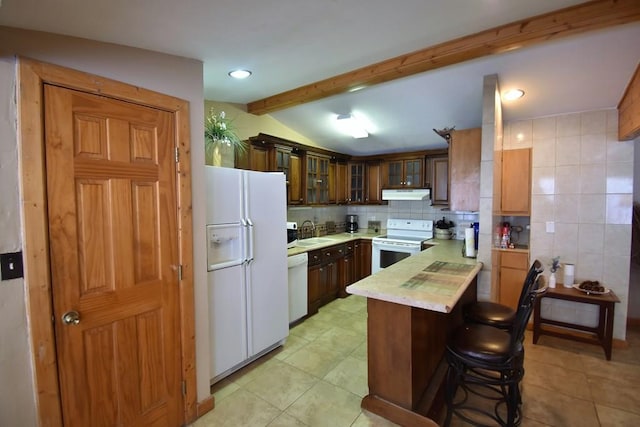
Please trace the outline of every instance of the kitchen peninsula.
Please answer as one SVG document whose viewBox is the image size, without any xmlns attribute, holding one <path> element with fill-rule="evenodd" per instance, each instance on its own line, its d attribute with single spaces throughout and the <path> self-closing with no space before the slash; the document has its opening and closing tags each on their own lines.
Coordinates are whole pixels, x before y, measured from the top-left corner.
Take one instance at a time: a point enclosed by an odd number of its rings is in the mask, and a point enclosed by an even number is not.
<svg viewBox="0 0 640 427">
<path fill-rule="evenodd" d="M 443 404 L 441 390 L 447 365 L 444 359 L 446 341 L 451 330 L 462 322 L 462 306 L 476 299 L 477 275 L 483 265 L 474 259 L 464 258 L 461 253 L 462 242 L 453 240 L 434 241 L 434 246 L 420 253 L 405 259 L 377 273 L 347 287 L 347 292 L 367 297 L 368 323 L 367 329 L 369 394 L 362 401 L 363 408 L 401 425 L 424 426 L 434 426 Z"/>
</svg>

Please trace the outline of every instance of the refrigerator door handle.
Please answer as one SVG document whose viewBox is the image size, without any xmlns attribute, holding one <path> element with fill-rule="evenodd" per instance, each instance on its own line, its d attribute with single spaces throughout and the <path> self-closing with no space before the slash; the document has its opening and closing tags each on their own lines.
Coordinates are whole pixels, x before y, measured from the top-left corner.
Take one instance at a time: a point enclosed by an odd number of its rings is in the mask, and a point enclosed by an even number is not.
<svg viewBox="0 0 640 427">
<path fill-rule="evenodd" d="M 248 255 L 247 259 L 249 263 L 254 260 L 254 225 L 250 218 L 246 218 L 248 237 Z"/>
</svg>

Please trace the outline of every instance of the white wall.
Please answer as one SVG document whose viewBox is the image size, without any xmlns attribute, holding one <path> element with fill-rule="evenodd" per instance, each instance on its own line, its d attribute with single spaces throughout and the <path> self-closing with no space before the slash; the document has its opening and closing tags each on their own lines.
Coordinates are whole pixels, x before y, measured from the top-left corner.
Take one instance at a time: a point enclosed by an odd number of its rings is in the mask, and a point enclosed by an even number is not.
<svg viewBox="0 0 640 427">
<path fill-rule="evenodd" d="M 16 54 L 102 76 L 187 100 L 190 104 L 191 148 L 194 226 L 196 230 L 204 229 L 204 211 L 203 198 L 196 195 L 203 193 L 204 146 L 203 129 L 204 106 L 202 77 L 202 62 L 138 49 L 43 33 L 0 27 L 0 140 L 0 189 L 2 196 L 0 207 L 0 253 L 22 250 L 19 196 L 19 176 L 17 168 L 17 150 L 15 87 Z M 31 362 L 32 354 L 29 345 L 25 304 L 24 280 L 18 279 L 0 283 L 0 426 L 37 426 Z M 194 233 L 195 278 L 198 397 L 199 402 L 209 395 L 208 350 L 208 324 L 206 276 L 204 254 L 205 242 L 198 239 L 199 233 Z"/>
<path fill-rule="evenodd" d="M 540 259 L 548 267 L 553 256 L 560 256 L 560 262 L 576 264 L 576 282 L 584 280 L 599 280 L 614 291 L 622 302 L 615 307 L 614 338 L 625 339 L 628 298 L 634 166 L 634 145 L 632 141 L 622 142 L 617 140 L 617 110 L 600 110 L 505 123 L 505 147 L 533 147 L 531 238 L 531 259 Z M 548 317 L 593 326 L 597 323 L 597 308 L 589 305 L 543 300 L 542 309 Z M 546 233 L 546 222 L 554 222 L 556 233 Z M 561 270 L 558 277 L 561 282 L 563 275 Z"/>
</svg>

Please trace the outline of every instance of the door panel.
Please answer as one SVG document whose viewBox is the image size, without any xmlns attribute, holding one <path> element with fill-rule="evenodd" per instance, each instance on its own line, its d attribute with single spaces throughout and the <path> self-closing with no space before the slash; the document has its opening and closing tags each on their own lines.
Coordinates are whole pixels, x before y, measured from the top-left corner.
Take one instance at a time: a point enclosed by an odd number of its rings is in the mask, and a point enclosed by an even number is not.
<svg viewBox="0 0 640 427">
<path fill-rule="evenodd" d="M 178 265 L 175 166 L 173 158 L 175 131 L 171 114 L 160 110 L 57 87 L 45 85 L 45 140 L 52 286 L 56 344 L 64 421 L 67 426 L 103 425 L 180 425 L 182 407 L 178 283 L 176 269 Z M 79 324 L 68 324 L 62 321 L 63 315 L 70 311 L 79 312 Z"/>
</svg>

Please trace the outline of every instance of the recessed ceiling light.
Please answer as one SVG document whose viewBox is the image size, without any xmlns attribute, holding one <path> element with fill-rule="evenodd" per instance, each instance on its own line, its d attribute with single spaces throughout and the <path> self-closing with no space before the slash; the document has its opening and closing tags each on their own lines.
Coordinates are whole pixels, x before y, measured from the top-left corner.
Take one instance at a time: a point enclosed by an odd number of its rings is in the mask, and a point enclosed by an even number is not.
<svg viewBox="0 0 640 427">
<path fill-rule="evenodd" d="M 520 89 L 512 89 L 503 93 L 502 99 L 506 101 L 510 101 L 518 99 L 524 96 L 524 91 Z"/>
<path fill-rule="evenodd" d="M 239 79 L 244 79 L 250 76 L 252 73 L 251 71 L 242 69 L 237 69 L 239 70 L 234 70 L 229 72 L 228 75 L 234 78 Z"/>
</svg>

